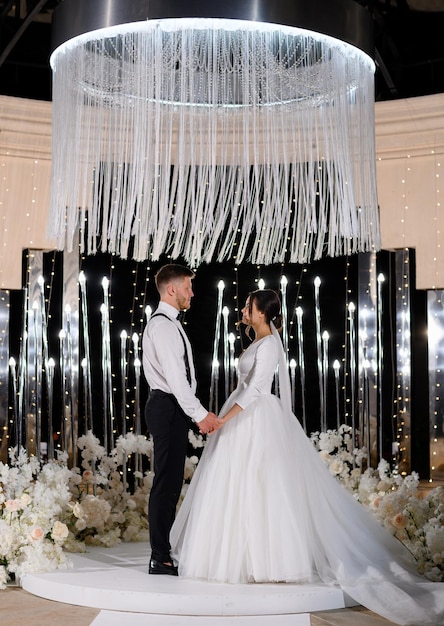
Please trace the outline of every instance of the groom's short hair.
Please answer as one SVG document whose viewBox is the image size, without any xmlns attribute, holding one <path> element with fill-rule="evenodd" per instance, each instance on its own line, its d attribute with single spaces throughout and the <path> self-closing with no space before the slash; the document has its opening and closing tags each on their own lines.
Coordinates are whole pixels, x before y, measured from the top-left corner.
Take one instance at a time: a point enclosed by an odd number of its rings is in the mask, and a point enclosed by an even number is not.
<svg viewBox="0 0 444 626">
<path fill-rule="evenodd" d="M 160 291 L 162 287 L 173 281 L 177 279 L 181 279 L 187 277 L 194 278 L 195 274 L 192 270 L 185 266 L 180 265 L 176 264 L 167 264 L 159 269 L 155 276 L 155 281 L 158 291 Z"/>
</svg>

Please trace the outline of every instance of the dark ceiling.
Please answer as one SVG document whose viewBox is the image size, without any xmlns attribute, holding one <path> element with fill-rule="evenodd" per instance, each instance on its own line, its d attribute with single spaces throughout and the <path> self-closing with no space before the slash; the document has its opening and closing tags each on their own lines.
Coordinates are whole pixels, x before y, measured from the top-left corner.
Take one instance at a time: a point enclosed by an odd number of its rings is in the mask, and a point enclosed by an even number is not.
<svg viewBox="0 0 444 626">
<path fill-rule="evenodd" d="M 375 96 L 377 101 L 444 93 L 444 0 L 350 0 L 358 2 L 372 14 L 375 30 L 375 57 L 377 68 L 375 83 Z M 53 11 L 61 0 L 0 0 L 0 94 L 43 100 L 51 100 L 51 71 L 49 65 L 49 57 L 51 49 L 51 26 Z"/>
</svg>

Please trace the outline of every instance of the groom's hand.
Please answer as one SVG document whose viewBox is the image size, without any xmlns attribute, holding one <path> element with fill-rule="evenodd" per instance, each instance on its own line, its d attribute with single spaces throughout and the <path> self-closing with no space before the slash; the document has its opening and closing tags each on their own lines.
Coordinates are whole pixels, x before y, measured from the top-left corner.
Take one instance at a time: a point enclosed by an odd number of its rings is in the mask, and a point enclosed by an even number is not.
<svg viewBox="0 0 444 626">
<path fill-rule="evenodd" d="M 198 423 L 199 430 L 203 434 L 211 433 L 219 429 L 222 425 L 215 414 L 210 411 L 205 418 Z"/>
</svg>

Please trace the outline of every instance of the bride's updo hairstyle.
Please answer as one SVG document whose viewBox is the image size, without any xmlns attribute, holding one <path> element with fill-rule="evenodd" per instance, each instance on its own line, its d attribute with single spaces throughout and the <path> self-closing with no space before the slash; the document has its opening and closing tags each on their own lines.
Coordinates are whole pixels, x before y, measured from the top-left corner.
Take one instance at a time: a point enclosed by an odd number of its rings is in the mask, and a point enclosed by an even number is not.
<svg viewBox="0 0 444 626">
<path fill-rule="evenodd" d="M 282 319 L 280 298 L 276 292 L 270 289 L 255 290 L 249 294 L 249 301 L 250 313 L 254 301 L 258 310 L 265 315 L 265 320 L 268 324 L 273 323 L 278 331 L 282 329 Z"/>
</svg>

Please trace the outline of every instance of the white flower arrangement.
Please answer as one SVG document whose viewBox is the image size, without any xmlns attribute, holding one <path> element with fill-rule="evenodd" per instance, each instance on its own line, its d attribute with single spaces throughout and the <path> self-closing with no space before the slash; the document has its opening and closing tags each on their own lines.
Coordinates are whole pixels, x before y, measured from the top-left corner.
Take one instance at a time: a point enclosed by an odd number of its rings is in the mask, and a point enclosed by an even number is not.
<svg viewBox="0 0 444 626">
<path fill-rule="evenodd" d="M 114 447 L 109 456 L 91 431 L 77 440 L 82 457 L 81 468 L 74 468 L 71 472 L 70 489 L 72 497 L 63 519 L 69 529 L 69 536 L 64 546 L 66 551 L 84 551 L 88 545 L 99 545 L 112 546 L 121 541 L 148 541 L 148 527 L 147 510 L 149 493 L 151 488 L 153 475 L 149 468 L 142 473 L 142 457 L 150 458 L 152 451 L 152 441 L 144 436 L 137 436 L 132 432 L 118 438 Z M 127 476 L 131 467 L 132 489 L 129 488 Z M 134 472 L 132 468 L 136 460 Z"/>
<path fill-rule="evenodd" d="M 27 455 L 22 448 L 17 456 L 16 450 L 11 450 L 9 464 L 0 463 L 0 590 L 11 580 L 18 581 L 27 572 L 42 572 L 70 566 L 67 552 L 85 552 L 88 545 L 112 546 L 121 541 L 148 541 L 147 503 L 152 481 L 152 472 L 141 468 L 152 453 L 152 441 L 129 432 L 125 437 L 119 437 L 109 455 L 91 431 L 78 440 L 82 459 L 81 468 L 68 469 L 66 453 L 60 453 L 57 460 L 40 465 L 36 457 Z M 129 489 L 126 470 L 131 473 L 132 489 Z M 132 472 L 132 458 L 138 462 Z M 188 466 L 195 467 L 190 460 Z"/>
<path fill-rule="evenodd" d="M 0 463 L 0 590 L 13 578 L 18 582 L 26 572 L 42 572 L 70 566 L 67 553 L 86 551 L 89 545 L 112 546 L 122 541 L 148 541 L 147 504 L 153 476 L 151 469 L 152 440 L 132 433 L 119 437 L 109 455 L 91 431 L 77 441 L 81 452 L 81 468 L 68 469 L 66 454 L 59 454 L 58 459 L 41 465 L 35 457 L 29 457 L 24 450 L 10 452 L 10 464 Z M 376 469 L 363 469 L 366 450 L 353 448 L 351 428 L 343 424 L 339 429 L 311 435 L 313 443 L 332 474 L 365 506 L 371 511 L 386 529 L 404 543 L 416 558 L 418 570 L 431 580 L 444 582 L 444 489 L 437 487 L 425 493 L 420 493 L 418 474 L 403 477 L 392 472 L 388 461 L 381 461 Z M 186 458 L 181 502 L 198 462 L 198 454 Z M 196 449 L 203 447 L 203 438 L 190 433 L 189 443 Z"/>
<path fill-rule="evenodd" d="M 62 514 L 71 496 L 68 485 L 70 472 L 66 465 L 66 459 L 62 458 L 61 462 L 51 461 L 42 467 L 34 457 L 28 457 L 23 449 L 17 454 L 10 450 L 10 464 L 0 463 L 0 588 L 4 588 L 10 579 L 15 578 L 18 582 L 25 572 L 45 572 L 70 565 L 62 548 L 68 536 L 68 528 L 61 520 Z"/>
</svg>

